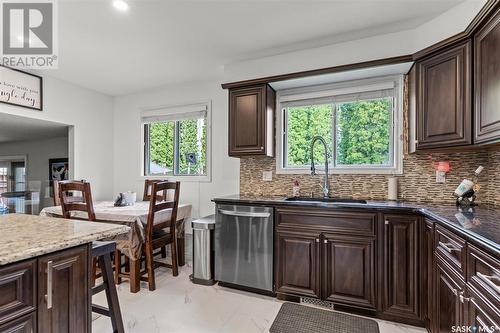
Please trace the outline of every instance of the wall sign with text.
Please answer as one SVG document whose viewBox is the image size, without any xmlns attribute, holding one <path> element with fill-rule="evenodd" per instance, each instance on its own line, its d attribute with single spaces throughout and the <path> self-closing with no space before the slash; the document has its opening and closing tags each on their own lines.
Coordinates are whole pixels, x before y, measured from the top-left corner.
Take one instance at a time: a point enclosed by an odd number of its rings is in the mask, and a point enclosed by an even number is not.
<svg viewBox="0 0 500 333">
<path fill-rule="evenodd" d="M 43 95 L 42 88 L 42 77 L 22 71 L 2 66 L 0 66 L 0 102 L 3 103 L 29 108 L 42 111 L 42 99 Z"/>
</svg>

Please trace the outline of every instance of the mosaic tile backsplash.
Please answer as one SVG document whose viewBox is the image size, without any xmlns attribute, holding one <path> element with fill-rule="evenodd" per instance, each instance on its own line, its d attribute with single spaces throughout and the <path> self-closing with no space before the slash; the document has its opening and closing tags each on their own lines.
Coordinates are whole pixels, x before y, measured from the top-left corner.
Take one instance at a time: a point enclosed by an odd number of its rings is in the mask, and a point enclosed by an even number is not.
<svg viewBox="0 0 500 333">
<path fill-rule="evenodd" d="M 478 202 L 492 204 L 500 206 L 500 148 L 497 147 L 493 149 L 475 152 L 464 152 L 421 154 L 409 154 L 404 157 L 403 175 L 398 176 L 398 199 L 406 201 L 444 203 L 454 203 L 453 191 L 464 178 L 470 178 L 477 167 L 482 164 L 485 168 L 480 177 L 481 190 L 478 194 Z M 321 186 L 323 179 L 323 175 L 311 176 L 307 174 L 294 175 L 286 174 L 276 174 L 276 162 L 274 158 L 262 157 L 245 157 L 240 160 L 240 193 L 245 195 L 282 196 L 291 196 L 294 179 L 299 179 L 301 187 L 301 195 L 308 196 L 313 191 L 317 197 L 321 195 Z M 346 175 L 330 175 L 330 182 L 331 195 L 338 197 L 351 197 L 361 199 L 367 199 L 382 200 L 387 199 L 389 175 Z M 435 164 L 440 161 L 449 161 L 452 170 L 446 175 L 446 184 L 435 183 Z M 262 171 L 273 171 L 273 181 L 262 181 Z"/>
</svg>

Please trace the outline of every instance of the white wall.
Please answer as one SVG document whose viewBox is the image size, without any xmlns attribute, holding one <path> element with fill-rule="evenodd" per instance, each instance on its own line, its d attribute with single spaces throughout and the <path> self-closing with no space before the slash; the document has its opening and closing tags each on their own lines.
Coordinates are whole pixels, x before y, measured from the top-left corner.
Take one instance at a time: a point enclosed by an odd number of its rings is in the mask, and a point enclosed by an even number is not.
<svg viewBox="0 0 500 333">
<path fill-rule="evenodd" d="M 228 117 L 227 94 L 220 86 L 220 80 L 180 84 L 160 88 L 147 92 L 115 98 L 114 107 L 114 193 L 130 190 L 137 191 L 138 195 L 142 197 L 144 179 L 141 175 L 141 168 L 142 156 L 140 156 L 142 140 L 141 136 L 140 113 L 142 108 L 161 106 L 190 104 L 210 100 L 212 104 L 212 161 L 211 182 L 183 181 L 181 185 L 181 202 L 189 203 L 193 205 L 192 217 L 206 216 L 214 213 L 214 206 L 211 199 L 217 196 L 239 193 L 239 160 L 228 157 L 227 152 L 228 141 L 227 128 Z"/>
<path fill-rule="evenodd" d="M 231 82 L 302 71 L 336 66 L 392 57 L 411 54 L 464 30 L 487 0 L 467 0 L 448 11 L 414 29 L 343 42 L 321 47 L 292 52 L 266 57 L 227 64 L 224 67 L 224 82 Z"/>
<path fill-rule="evenodd" d="M 0 158 L 3 156 L 26 156 L 26 174 L 27 188 L 29 182 L 35 181 L 39 181 L 41 186 L 40 201 L 40 209 L 52 205 L 52 200 L 46 190 L 49 185 L 49 159 L 54 158 L 64 158 L 68 157 L 68 137 L 62 137 L 40 140 L 31 141 L 13 142 L 0 144 Z"/>
<path fill-rule="evenodd" d="M 86 179 L 92 183 L 92 189 L 94 200 L 112 199 L 113 195 L 113 161 L 112 154 L 113 126 L 112 97 L 83 88 L 64 81 L 44 75 L 43 86 L 43 98 L 44 108 L 43 112 L 7 105 L 0 102 L 0 112 L 21 116 L 46 120 L 73 126 L 70 136 L 70 149 L 69 154 L 74 179 Z"/>
</svg>

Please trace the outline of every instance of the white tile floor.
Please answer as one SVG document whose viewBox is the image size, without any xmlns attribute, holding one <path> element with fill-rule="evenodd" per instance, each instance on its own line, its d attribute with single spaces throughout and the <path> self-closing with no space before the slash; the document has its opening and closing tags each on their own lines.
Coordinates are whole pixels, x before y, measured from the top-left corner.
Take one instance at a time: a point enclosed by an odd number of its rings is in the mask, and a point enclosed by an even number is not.
<svg viewBox="0 0 500 333">
<path fill-rule="evenodd" d="M 158 269 L 156 276 L 157 289 L 153 292 L 148 291 L 146 283 L 141 282 L 141 291 L 136 294 L 129 293 L 129 284 L 125 282 L 118 286 L 118 290 L 125 328 L 126 332 L 154 333 L 159 332 L 206 333 L 254 333 L 267 332 L 280 308 L 282 302 L 273 298 L 216 286 L 209 287 L 192 284 L 188 277 L 193 268 L 188 264 L 181 269 L 178 277 L 173 277 L 170 270 L 163 268 Z M 378 320 L 381 333 L 417 333 L 427 332 L 423 329 Z M 108 333 L 112 331 L 109 318 L 102 316 L 94 315 L 93 328 L 93 333 Z M 104 293 L 94 296 L 94 302 L 106 306 Z"/>
</svg>

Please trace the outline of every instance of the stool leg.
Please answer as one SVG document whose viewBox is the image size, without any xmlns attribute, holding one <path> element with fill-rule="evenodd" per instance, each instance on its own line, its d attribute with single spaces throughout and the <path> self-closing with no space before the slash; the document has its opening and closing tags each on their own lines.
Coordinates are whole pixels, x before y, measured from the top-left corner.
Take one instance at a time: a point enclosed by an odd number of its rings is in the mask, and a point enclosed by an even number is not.
<svg viewBox="0 0 500 333">
<path fill-rule="evenodd" d="M 111 257 L 109 253 L 99 257 L 99 263 L 101 267 L 102 274 L 103 280 L 106 286 L 106 296 L 108 304 L 113 330 L 113 332 L 120 333 L 124 333 L 124 328 L 116 287 L 114 283 L 112 266 L 111 265 Z"/>
</svg>

